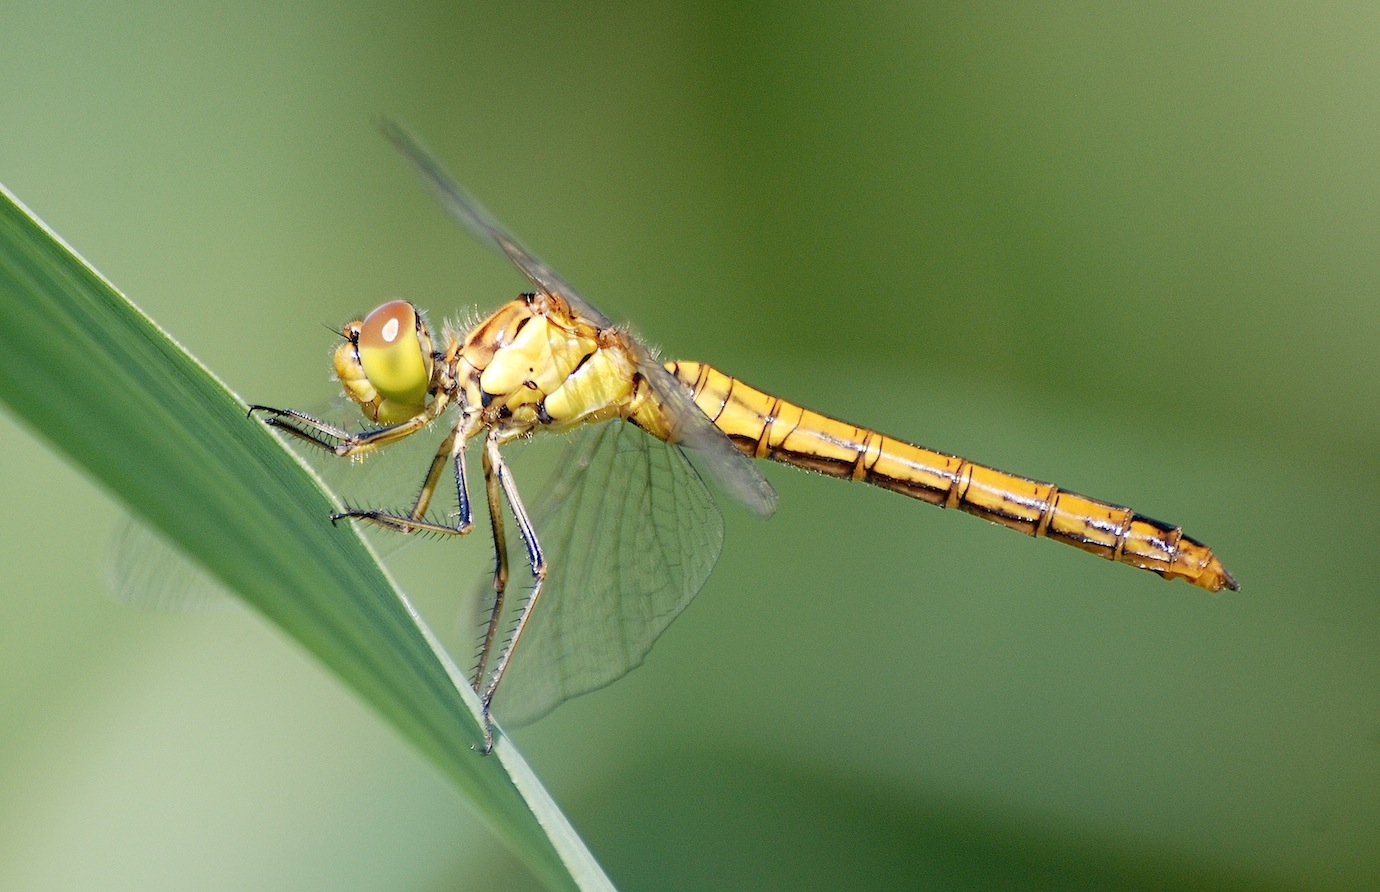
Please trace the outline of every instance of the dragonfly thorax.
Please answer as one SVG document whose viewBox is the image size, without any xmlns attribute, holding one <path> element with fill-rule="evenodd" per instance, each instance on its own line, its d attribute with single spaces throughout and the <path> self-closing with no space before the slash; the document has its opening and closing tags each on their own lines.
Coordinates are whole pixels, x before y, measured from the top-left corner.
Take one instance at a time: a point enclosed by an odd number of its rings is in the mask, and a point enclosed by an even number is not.
<svg viewBox="0 0 1380 892">
<path fill-rule="evenodd" d="M 625 334 L 614 328 L 602 328 L 575 315 L 565 300 L 549 294 L 526 294 L 504 305 L 466 334 L 454 374 L 460 391 L 456 398 L 463 406 L 478 407 L 483 417 L 482 426 L 501 428 L 503 441 L 525 435 L 541 427 L 558 430 L 633 413 L 641 385 Z"/>
</svg>

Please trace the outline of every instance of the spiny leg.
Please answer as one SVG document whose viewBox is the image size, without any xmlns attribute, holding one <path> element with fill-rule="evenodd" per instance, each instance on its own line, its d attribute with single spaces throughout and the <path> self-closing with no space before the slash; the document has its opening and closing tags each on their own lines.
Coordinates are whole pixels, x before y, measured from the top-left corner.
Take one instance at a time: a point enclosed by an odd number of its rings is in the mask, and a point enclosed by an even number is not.
<svg viewBox="0 0 1380 892">
<path fill-rule="evenodd" d="M 406 515 L 375 509 L 351 509 L 330 515 L 333 523 L 341 519 L 358 520 L 392 531 L 406 534 L 421 531 L 450 535 L 467 535 L 473 527 L 463 458 L 466 438 L 460 430 L 464 422 L 463 416 L 440 445 L 431 462 L 412 510 Z M 448 458 L 454 464 L 459 512 L 456 523 L 452 525 L 426 521 L 424 517 Z"/>
<path fill-rule="evenodd" d="M 539 598 L 546 572 L 546 563 L 537 536 L 510 472 L 499 451 L 497 434 L 491 431 L 485 442 L 486 477 L 498 479 L 518 527 L 519 533 L 527 552 L 534 583 L 532 591 L 521 607 L 513 630 L 508 637 L 494 667 L 487 686 L 481 697 L 486 725 L 486 753 L 492 748 L 489 710 L 496 691 L 509 665 L 514 652 Z"/>
<path fill-rule="evenodd" d="M 257 405 L 251 405 L 248 410 L 251 417 L 257 412 L 265 413 L 264 423 L 294 436 L 317 447 L 342 457 L 360 457 L 388 444 L 404 438 L 424 428 L 439 416 L 449 402 L 447 396 L 442 392 L 419 414 L 403 422 L 359 433 L 353 433 L 296 410 Z"/>
<path fill-rule="evenodd" d="M 248 408 L 247 417 L 254 418 L 256 412 L 266 413 L 262 420 L 268 426 L 273 427 L 295 436 L 326 451 L 335 452 L 339 444 L 350 439 L 355 435 L 341 428 L 326 423 L 306 413 L 291 409 L 281 409 L 252 403 Z"/>
<path fill-rule="evenodd" d="M 502 620 L 509 571 L 505 527 L 502 511 L 501 488 L 489 449 L 486 447 L 483 457 L 483 466 L 487 503 L 493 538 L 495 557 L 495 566 L 493 579 L 494 599 L 473 675 L 473 686 L 476 694 L 484 694 L 489 662 Z M 491 734 L 488 724 L 488 700 L 484 702 L 486 742 L 485 747 L 486 753 L 492 744 Z"/>
</svg>

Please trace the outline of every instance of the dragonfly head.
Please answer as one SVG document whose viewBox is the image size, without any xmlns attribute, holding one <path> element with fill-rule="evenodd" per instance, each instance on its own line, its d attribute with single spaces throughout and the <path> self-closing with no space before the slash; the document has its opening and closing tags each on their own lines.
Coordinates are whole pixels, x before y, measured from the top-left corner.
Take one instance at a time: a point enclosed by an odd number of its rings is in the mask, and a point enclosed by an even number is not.
<svg viewBox="0 0 1380 892">
<path fill-rule="evenodd" d="M 421 414 L 429 401 L 435 360 L 431 333 L 419 311 L 408 301 L 394 299 L 376 308 L 361 321 L 350 321 L 340 331 L 346 340 L 335 351 L 334 368 L 347 394 L 370 420 L 385 424 L 397 423 Z"/>
</svg>

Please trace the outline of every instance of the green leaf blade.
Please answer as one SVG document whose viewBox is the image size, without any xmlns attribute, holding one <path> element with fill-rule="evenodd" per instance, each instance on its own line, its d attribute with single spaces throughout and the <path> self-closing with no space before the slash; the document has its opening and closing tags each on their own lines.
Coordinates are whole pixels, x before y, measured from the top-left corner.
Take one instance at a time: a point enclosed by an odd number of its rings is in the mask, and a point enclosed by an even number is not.
<svg viewBox="0 0 1380 892">
<path fill-rule="evenodd" d="M 325 522 L 334 506 L 307 469 L 261 425 L 246 419 L 243 404 L 0 186 L 0 399 L 51 443 L 337 674 L 457 785 L 532 870 L 552 887 L 607 888 L 607 879 L 508 739 L 499 734 L 494 758 L 483 758 L 472 749 L 482 738 L 476 697 L 353 528 Z"/>
</svg>

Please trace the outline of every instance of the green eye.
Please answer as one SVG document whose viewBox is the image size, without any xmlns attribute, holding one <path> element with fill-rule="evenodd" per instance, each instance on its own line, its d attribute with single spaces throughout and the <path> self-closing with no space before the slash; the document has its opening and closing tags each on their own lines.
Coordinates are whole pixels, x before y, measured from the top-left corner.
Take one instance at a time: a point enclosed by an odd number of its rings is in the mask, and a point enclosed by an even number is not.
<svg viewBox="0 0 1380 892">
<path fill-rule="evenodd" d="M 423 407 L 431 378 L 432 358 L 429 352 L 430 338 L 414 307 L 408 301 L 394 300 L 379 306 L 365 318 L 359 329 L 358 351 L 361 365 L 371 385 L 388 400 L 410 407 Z"/>
</svg>

